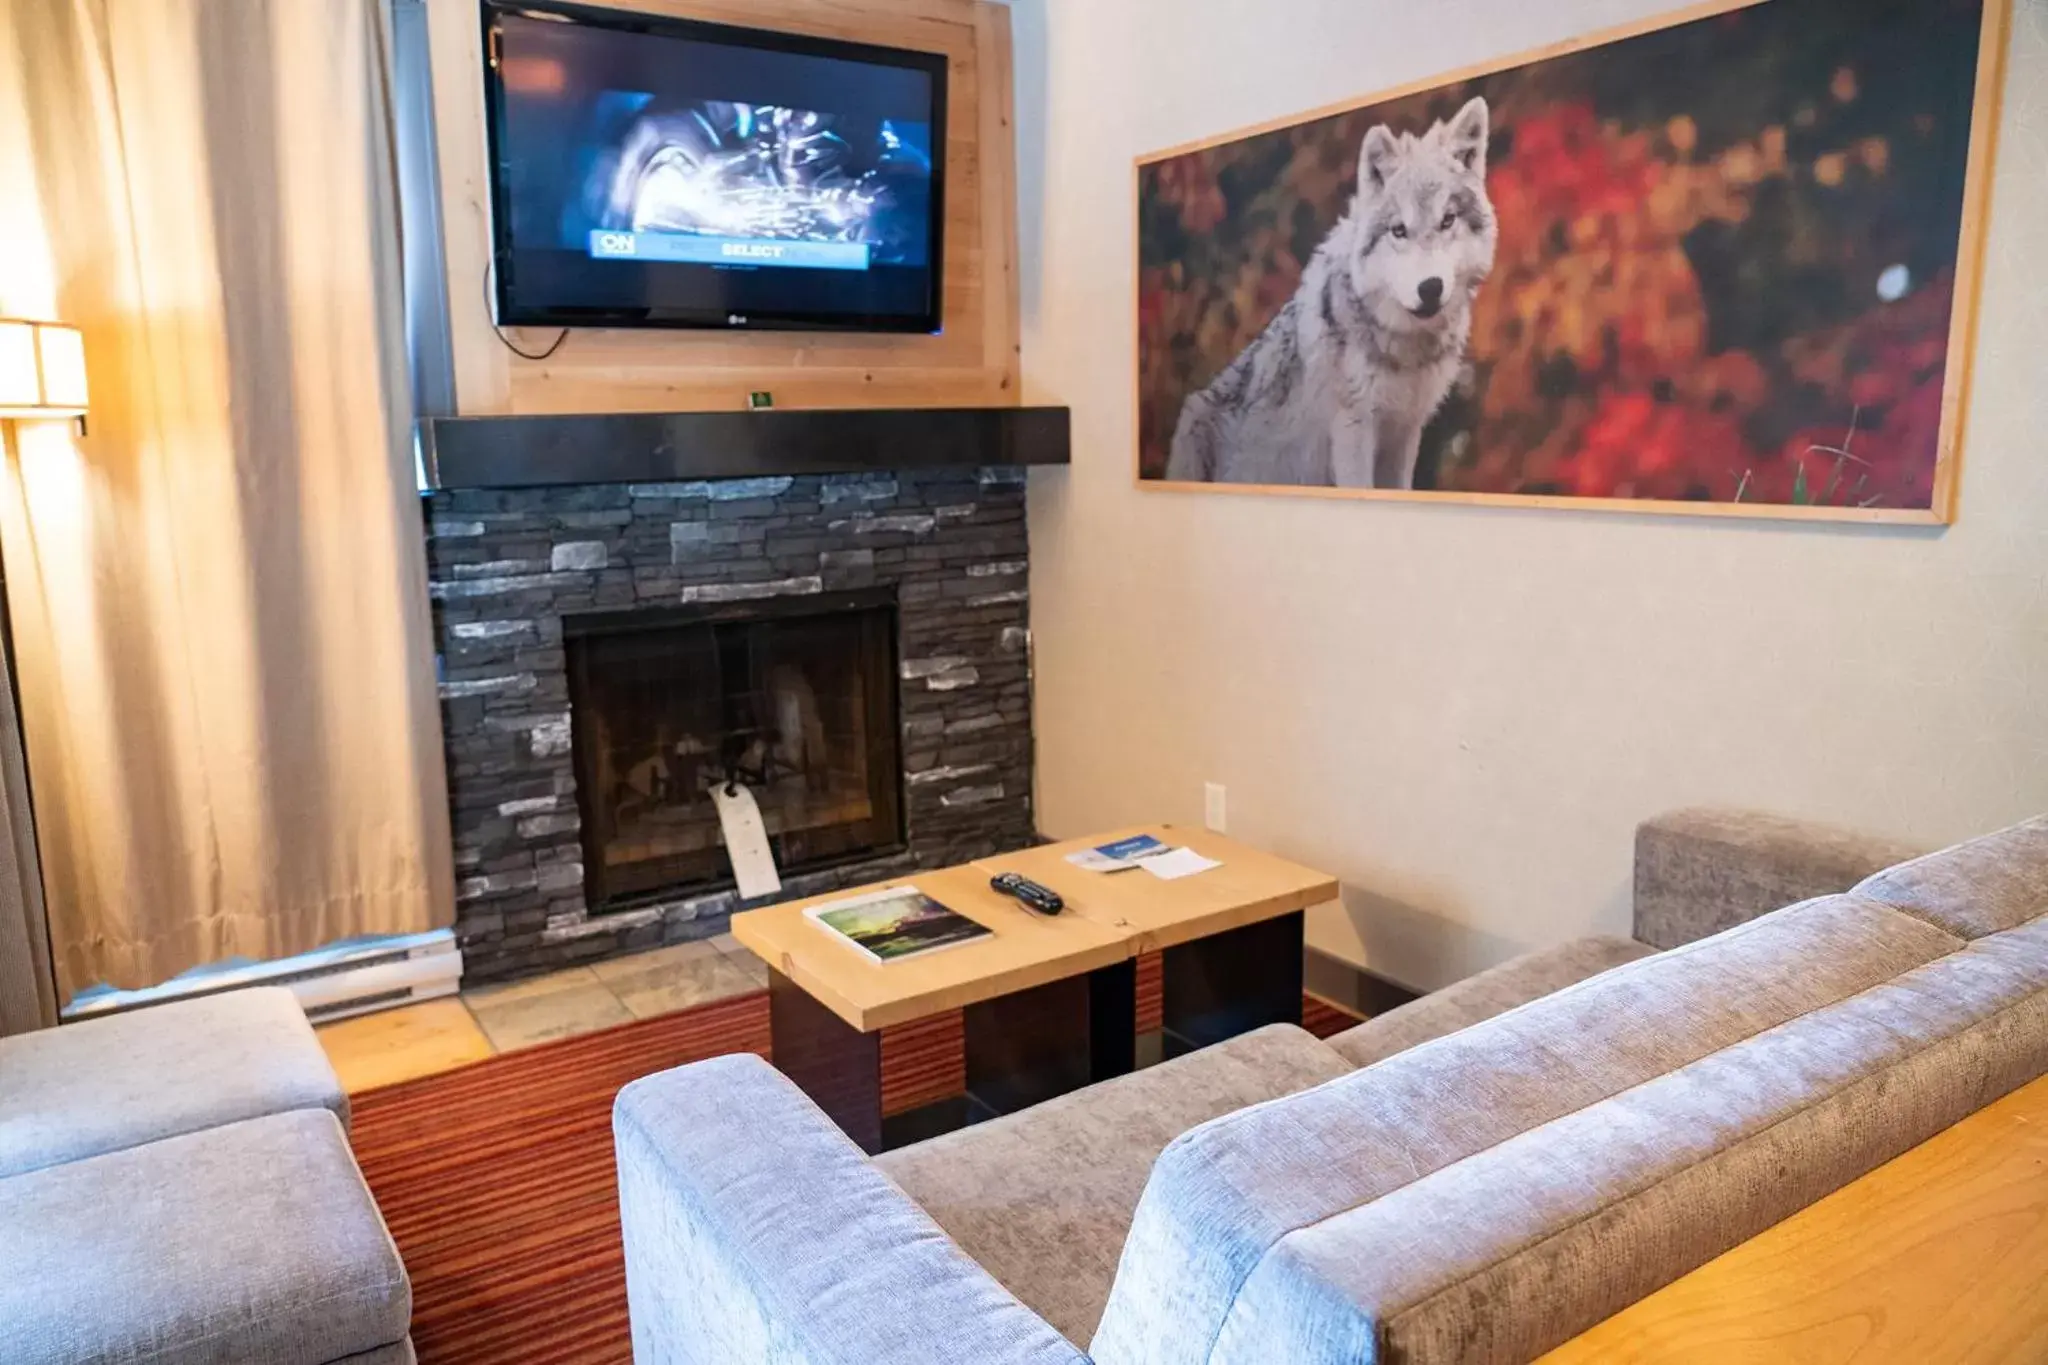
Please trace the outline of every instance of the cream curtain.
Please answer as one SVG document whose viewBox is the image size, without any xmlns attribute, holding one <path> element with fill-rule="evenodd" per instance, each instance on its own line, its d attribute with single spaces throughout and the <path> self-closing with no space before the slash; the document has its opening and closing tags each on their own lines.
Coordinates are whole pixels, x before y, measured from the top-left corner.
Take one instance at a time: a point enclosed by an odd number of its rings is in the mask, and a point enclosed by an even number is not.
<svg viewBox="0 0 2048 1365">
<path fill-rule="evenodd" d="M 451 870 L 417 498 L 413 489 L 389 98 L 389 16 L 380 0 L 1 0 L 14 49 L 0 58 L 0 314 L 59 316 L 85 328 L 93 398 L 89 437 L 60 424 L 22 424 L 0 490 L 0 523 L 58 980 L 65 998 L 95 982 L 135 988 L 232 955 L 274 959 L 355 935 L 415 932 L 452 922 Z"/>
</svg>

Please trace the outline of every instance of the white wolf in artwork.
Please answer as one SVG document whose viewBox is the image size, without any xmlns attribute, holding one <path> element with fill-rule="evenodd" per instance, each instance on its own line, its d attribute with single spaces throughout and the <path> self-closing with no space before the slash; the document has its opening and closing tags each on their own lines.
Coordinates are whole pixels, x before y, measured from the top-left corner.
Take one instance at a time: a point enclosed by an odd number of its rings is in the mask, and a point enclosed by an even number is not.
<svg viewBox="0 0 2048 1365">
<path fill-rule="evenodd" d="M 1464 360 L 1476 294 L 1494 264 L 1498 230 L 1485 182 L 1490 110 L 1476 97 L 1448 122 L 1439 122 L 1419 136 L 1374 125 L 1363 141 L 1355 199 L 1307 264 L 1297 294 L 1229 367 L 1184 403 L 1166 469 L 1169 480 L 1412 488 L 1423 429 L 1446 398 Z"/>
</svg>

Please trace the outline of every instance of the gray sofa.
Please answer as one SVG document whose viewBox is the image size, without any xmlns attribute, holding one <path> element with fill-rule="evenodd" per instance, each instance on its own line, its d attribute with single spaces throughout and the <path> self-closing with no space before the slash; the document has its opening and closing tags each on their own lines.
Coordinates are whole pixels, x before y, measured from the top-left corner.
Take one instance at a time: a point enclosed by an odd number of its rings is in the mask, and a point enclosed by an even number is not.
<svg viewBox="0 0 2048 1365">
<path fill-rule="evenodd" d="M 5 1365 L 194 1365 L 244 1361 L 276 1365 L 412 1365 L 410 1282 L 347 1145 L 347 1099 L 291 991 L 271 988 L 236 991 L 0 1040 L 0 1342 Z"/>
<path fill-rule="evenodd" d="M 1297 1028 L 1273 1028 L 871 1161 L 765 1062 L 728 1057 L 641 1080 L 621 1093 L 614 1114 L 635 1356 L 640 1365 L 908 1365 L 912 1362 L 1090 1362 L 1106 1365 L 1527 1361 L 2048 1070 L 2048 818 L 1889 868 L 1907 850 L 1756 817 L 1689 811 L 1644 826 L 1637 848 L 1637 940 L 1588 940 L 1509 964 L 1320 1043 Z"/>
</svg>

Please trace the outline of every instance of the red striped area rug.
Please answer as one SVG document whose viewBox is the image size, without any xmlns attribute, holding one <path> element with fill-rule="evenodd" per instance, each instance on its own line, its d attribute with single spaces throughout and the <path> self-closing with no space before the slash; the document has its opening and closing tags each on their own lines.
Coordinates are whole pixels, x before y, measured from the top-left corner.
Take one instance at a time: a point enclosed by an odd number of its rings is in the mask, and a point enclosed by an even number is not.
<svg viewBox="0 0 2048 1365">
<path fill-rule="evenodd" d="M 766 994 L 757 993 L 486 1060 L 454 1071 L 362 1093 L 353 1099 L 352 1145 L 410 1273 L 415 1295 L 413 1335 L 422 1365 L 625 1365 L 631 1357 L 609 1116 L 616 1091 L 635 1078 L 721 1054 L 770 1051 Z M 884 1108 L 896 1112 L 960 1093 L 965 1084 L 960 1018 L 956 1012 L 883 1034 Z M 1348 1026 L 1356 1019 L 1310 997 L 1303 1022 L 1321 1037 Z M 1141 962 L 1139 1020 L 1157 1020 L 1157 972 Z"/>
</svg>

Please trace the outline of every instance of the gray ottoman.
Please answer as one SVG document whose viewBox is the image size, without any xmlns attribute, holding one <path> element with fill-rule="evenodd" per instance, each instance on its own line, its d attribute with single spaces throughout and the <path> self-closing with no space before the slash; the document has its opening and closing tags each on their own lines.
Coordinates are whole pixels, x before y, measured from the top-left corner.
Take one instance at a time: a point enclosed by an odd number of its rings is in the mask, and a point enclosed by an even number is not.
<svg viewBox="0 0 2048 1365">
<path fill-rule="evenodd" d="M 0 1178 L 249 1118 L 296 1109 L 325 1108 L 345 1124 L 349 1112 L 343 1091 L 296 999 L 287 988 L 249 988 L 0 1039 Z"/>
<path fill-rule="evenodd" d="M 410 1287 L 402 1264 L 332 1112 L 317 1108 L 253 1119 L 0 1180 L 0 1328 L 7 1365 L 218 1365 L 222 1362 L 262 1362 L 266 1365 L 410 1365 Z"/>
</svg>

